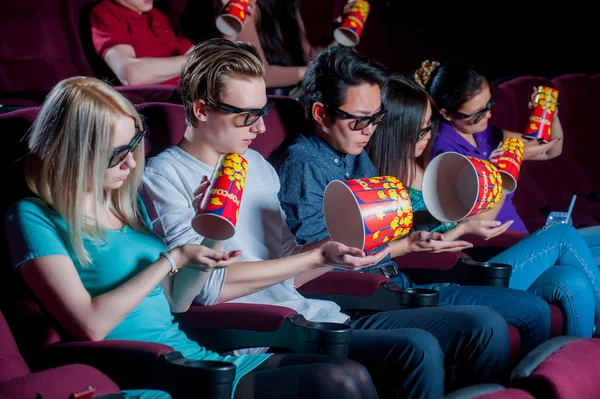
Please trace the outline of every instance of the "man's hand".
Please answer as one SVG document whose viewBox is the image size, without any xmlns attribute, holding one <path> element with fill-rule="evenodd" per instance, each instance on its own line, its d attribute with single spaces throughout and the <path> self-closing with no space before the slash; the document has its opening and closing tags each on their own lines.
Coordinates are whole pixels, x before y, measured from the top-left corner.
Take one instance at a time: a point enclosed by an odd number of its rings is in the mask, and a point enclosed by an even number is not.
<svg viewBox="0 0 600 399">
<path fill-rule="evenodd" d="M 356 271 L 366 267 L 373 266 L 380 262 L 382 259 L 390 253 L 390 249 L 386 248 L 378 253 L 370 255 L 366 255 L 363 251 L 357 248 L 347 246 L 338 242 L 333 241 L 329 241 L 324 243 L 318 248 L 315 250 L 319 252 L 320 259 L 318 263 L 324 266 L 333 266 L 345 269 L 351 271 Z"/>
</svg>

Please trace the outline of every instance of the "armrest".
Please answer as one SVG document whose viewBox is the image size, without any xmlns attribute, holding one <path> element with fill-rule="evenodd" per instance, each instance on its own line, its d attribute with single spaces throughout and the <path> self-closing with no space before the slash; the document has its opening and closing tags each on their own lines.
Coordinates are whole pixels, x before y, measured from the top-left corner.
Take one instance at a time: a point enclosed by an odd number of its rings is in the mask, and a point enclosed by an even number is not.
<svg viewBox="0 0 600 399">
<path fill-rule="evenodd" d="M 414 282 L 418 284 L 431 284 L 445 282 L 457 283 L 463 285 L 495 286 L 508 287 L 513 268 L 509 265 L 496 263 L 479 262 L 461 253 L 443 253 L 439 254 L 425 254 L 419 255 L 419 262 L 427 256 L 432 256 L 439 259 L 439 255 L 453 255 L 443 257 L 444 262 L 432 268 L 431 260 L 425 265 L 422 263 L 416 263 L 410 266 L 406 266 L 406 259 L 400 259 L 411 256 L 410 255 L 394 259 L 398 262 L 402 262 L 403 267 L 399 267 L 399 270 L 405 274 Z M 448 268 L 453 258 L 456 263 Z"/>
<path fill-rule="evenodd" d="M 334 301 L 344 310 L 361 310 L 384 311 L 403 309 L 415 307 L 436 306 L 439 302 L 439 292 L 431 290 L 401 288 L 383 275 L 368 273 L 340 272 L 329 272 L 305 284 L 299 288 L 299 292 L 308 298 Z"/>
<path fill-rule="evenodd" d="M 346 324 L 311 322 L 291 309 L 273 305 L 263 305 L 240 303 L 225 303 L 212 306 L 192 306 L 187 312 L 176 315 L 181 328 L 188 336 L 214 352 L 224 352 L 237 349 L 261 347 L 280 348 L 290 350 L 296 353 L 324 353 L 340 356 L 347 356 L 348 351 L 351 340 L 352 328 Z"/>
<path fill-rule="evenodd" d="M 120 388 L 104 374 L 92 367 L 80 364 L 69 365 L 45 370 L 9 380 L 0 383 L 0 397 L 4 396 L 15 399 L 24 398 L 34 398 L 39 395 L 46 399 L 55 398 L 69 398 L 72 394 L 86 389 L 90 386 L 95 389 L 94 398 L 101 395 L 120 394 L 121 392 Z M 123 398 L 123 395 L 111 396 L 112 397 L 118 397 Z"/>
<path fill-rule="evenodd" d="M 232 385 L 235 374 L 235 365 L 225 362 L 197 361 L 184 358 L 180 353 L 165 345 L 155 343 L 131 341 L 105 340 L 96 342 L 70 342 L 51 345 L 45 348 L 42 357 L 49 367 L 75 363 L 87 364 L 105 373 L 123 389 L 154 389 L 166 391 L 176 398 L 198 398 L 231 399 Z"/>
<path fill-rule="evenodd" d="M 456 266 L 461 259 L 468 256 L 464 253 L 460 252 L 449 252 L 447 253 L 413 253 L 394 258 L 395 261 L 399 269 L 403 272 L 407 269 L 426 269 L 428 273 L 436 274 L 438 270 L 448 270 Z"/>
<path fill-rule="evenodd" d="M 374 295 L 382 284 L 389 282 L 391 280 L 380 274 L 344 272 L 328 272 L 306 283 L 297 289 L 303 295 L 313 295 L 330 294 L 360 296 L 364 297 Z"/>
</svg>

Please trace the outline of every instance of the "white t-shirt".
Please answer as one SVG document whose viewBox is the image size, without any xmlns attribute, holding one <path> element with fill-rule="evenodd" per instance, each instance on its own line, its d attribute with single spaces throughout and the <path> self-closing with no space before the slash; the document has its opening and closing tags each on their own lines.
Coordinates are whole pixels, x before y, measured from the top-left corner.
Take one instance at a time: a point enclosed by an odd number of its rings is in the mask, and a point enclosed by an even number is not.
<svg viewBox="0 0 600 399">
<path fill-rule="evenodd" d="M 187 243 L 200 243 L 203 238 L 190 226 L 195 213 L 192 203 L 195 191 L 205 175 L 210 179 L 215 168 L 200 161 L 177 146 L 172 146 L 155 157 L 148 159 L 144 173 L 142 196 L 155 231 L 164 238 L 169 249 Z M 295 254 L 301 249 L 287 225 L 278 198 L 280 184 L 276 171 L 260 154 L 253 150 L 249 150 L 244 156 L 248 163 L 248 171 L 234 237 L 223 242 L 221 250 L 225 252 L 238 249 L 243 251 L 240 262 L 271 260 Z M 332 302 L 305 298 L 292 286 L 295 279 L 291 278 L 252 294 L 232 300 L 231 302 L 278 305 L 293 309 L 310 321 L 343 323 L 348 320 L 348 316 L 343 313 L 338 305 Z M 217 302 L 224 282 L 227 268 L 214 271 L 206 284 L 195 299 L 195 303 L 203 305 L 213 305 Z"/>
</svg>

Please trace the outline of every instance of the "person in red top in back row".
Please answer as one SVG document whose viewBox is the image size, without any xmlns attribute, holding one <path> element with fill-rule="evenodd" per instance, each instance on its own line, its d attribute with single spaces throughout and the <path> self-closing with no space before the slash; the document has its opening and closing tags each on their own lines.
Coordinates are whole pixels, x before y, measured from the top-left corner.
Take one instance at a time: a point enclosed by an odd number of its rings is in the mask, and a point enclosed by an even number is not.
<svg viewBox="0 0 600 399">
<path fill-rule="evenodd" d="M 91 10 L 92 39 L 96 51 L 112 70 L 122 84 L 127 85 L 162 84 L 177 85 L 183 58 L 193 47 L 193 43 L 187 38 L 176 34 L 170 21 L 166 15 L 153 7 L 153 0 L 103 0 Z"/>
<path fill-rule="evenodd" d="M 96 51 L 112 70 L 123 85 L 162 84 L 177 85 L 181 66 L 185 54 L 192 49 L 193 44 L 188 38 L 177 36 L 167 16 L 153 7 L 153 0 L 103 0 L 94 7 L 91 13 L 92 39 Z"/>
</svg>

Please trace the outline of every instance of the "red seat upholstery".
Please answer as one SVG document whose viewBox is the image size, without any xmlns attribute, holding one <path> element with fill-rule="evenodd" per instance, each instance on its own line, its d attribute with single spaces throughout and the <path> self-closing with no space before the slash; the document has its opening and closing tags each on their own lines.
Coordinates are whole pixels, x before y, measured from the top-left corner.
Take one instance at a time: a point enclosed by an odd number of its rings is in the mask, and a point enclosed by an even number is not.
<svg viewBox="0 0 600 399">
<path fill-rule="evenodd" d="M 580 166 L 592 184 L 593 192 L 600 192 L 600 176 L 597 172 L 597 153 L 595 149 L 600 141 L 598 134 L 599 127 L 596 118 L 600 110 L 597 99 L 600 94 L 600 81 L 584 74 L 573 74 L 555 77 L 552 82 L 559 91 L 560 117 L 565 134 L 568 138 L 575 156 L 575 160 Z"/>
<path fill-rule="evenodd" d="M 27 92 L 32 94 L 24 98 L 41 101 L 47 91 L 55 85 L 61 79 L 77 75 L 91 75 L 92 72 L 82 54 L 73 48 L 73 43 L 65 32 L 64 22 L 61 12 L 62 1 L 24 0 L 20 1 L 6 1 L 0 2 L 0 93 L 14 93 Z"/>
<path fill-rule="evenodd" d="M 563 143 L 563 152 L 560 156 L 550 160 L 541 162 L 533 161 L 527 161 L 527 170 L 548 201 L 550 210 L 557 211 L 566 211 L 573 194 L 584 196 L 593 191 L 590 183 L 583 171 L 576 161 L 572 151 L 569 137 L 565 136 Z M 507 92 L 512 92 L 512 99 L 514 106 L 514 119 L 506 128 L 516 132 L 522 132 L 527 122 L 530 112 L 528 106 L 534 86 L 542 85 L 553 86 L 552 82 L 544 78 L 532 76 L 524 76 L 504 82 L 500 86 Z M 579 197 L 573 216 L 575 225 L 594 225 L 598 223 L 592 216 L 600 216 L 600 208 L 584 198 Z M 559 93 L 559 102 L 562 100 Z"/>
<path fill-rule="evenodd" d="M 40 394 L 44 399 L 57 398 L 65 399 L 74 393 L 86 389 L 89 385 L 96 389 L 96 395 L 101 395 L 115 393 L 120 393 L 119 387 L 105 375 L 99 371 L 91 367 L 79 364 L 75 364 L 49 369 L 34 373 L 31 372 L 20 354 L 11 331 L 2 314 L 0 312 L 0 395 L 16 399 L 21 398 L 33 398 Z"/>
<path fill-rule="evenodd" d="M 600 355 L 600 340 L 595 338 L 587 339 L 579 339 L 575 337 L 557 337 L 541 345 L 530 353 L 514 370 L 511 377 L 511 386 L 528 391 L 537 398 L 558 399 L 590 399 L 600 397 L 600 386 L 597 382 L 600 378 L 600 369 L 596 366 Z"/>
</svg>

